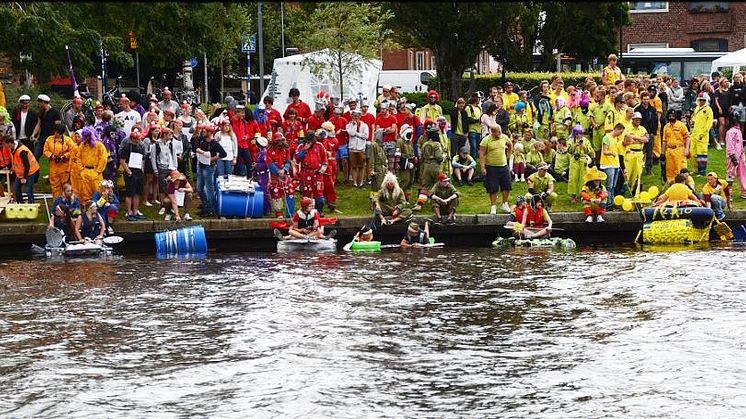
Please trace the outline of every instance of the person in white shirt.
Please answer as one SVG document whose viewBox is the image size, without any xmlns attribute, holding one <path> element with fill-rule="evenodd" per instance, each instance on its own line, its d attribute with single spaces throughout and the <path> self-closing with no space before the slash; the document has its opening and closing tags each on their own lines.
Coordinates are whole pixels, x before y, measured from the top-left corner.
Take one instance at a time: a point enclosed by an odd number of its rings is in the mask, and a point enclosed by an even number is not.
<svg viewBox="0 0 746 419">
<path fill-rule="evenodd" d="M 31 99 L 29 95 L 23 95 L 18 98 L 19 106 L 11 113 L 11 119 L 15 128 L 16 140 L 20 141 L 30 149 L 34 148 L 33 142 L 31 140 L 31 135 L 37 122 L 36 114 L 30 110 L 30 103 Z"/>
<path fill-rule="evenodd" d="M 221 123 L 219 132 L 215 134 L 215 138 L 226 152 L 226 156 L 223 158 L 217 161 L 216 176 L 233 175 L 233 169 L 236 163 L 238 152 L 237 138 L 228 119 L 224 119 Z"/>
<path fill-rule="evenodd" d="M 122 95 L 119 100 L 120 107 L 121 111 L 114 116 L 123 123 L 122 129 L 125 133 L 128 138 L 133 126 L 141 124 L 142 119 L 140 113 L 130 108 L 130 100 L 125 96 L 127 95 Z"/>
<path fill-rule="evenodd" d="M 351 117 L 351 121 L 347 124 L 346 129 L 349 137 L 348 141 L 349 161 L 354 187 L 363 187 L 366 178 L 365 174 L 366 162 L 366 146 L 369 136 L 369 128 L 367 124 L 361 121 L 362 110 L 355 109 L 350 112 Z"/>
<path fill-rule="evenodd" d="M 166 196 L 166 190 L 167 178 L 172 170 L 176 170 L 178 165 L 177 154 L 177 150 L 173 141 L 173 131 L 166 127 L 162 127 L 160 137 L 154 143 L 151 148 L 151 152 L 150 156 L 152 166 L 157 174 L 159 195 L 161 206 L 159 211 L 159 215 L 165 214 L 166 208 L 163 204 Z"/>
</svg>

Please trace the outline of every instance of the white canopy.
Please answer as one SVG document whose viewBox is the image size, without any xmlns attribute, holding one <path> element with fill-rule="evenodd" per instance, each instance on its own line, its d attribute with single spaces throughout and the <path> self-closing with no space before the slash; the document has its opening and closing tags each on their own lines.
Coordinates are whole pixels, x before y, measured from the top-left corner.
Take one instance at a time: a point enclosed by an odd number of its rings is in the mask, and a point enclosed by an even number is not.
<svg viewBox="0 0 746 419">
<path fill-rule="evenodd" d="M 741 66 L 746 66 L 746 48 L 733 52 L 716 59 L 712 63 L 711 71 L 713 72 L 722 67 L 733 67 L 734 73 L 738 71 Z"/>
<path fill-rule="evenodd" d="M 328 49 L 318 51 L 302 54 L 298 54 L 274 60 L 273 73 L 268 87 L 261 98 L 271 95 L 275 99 L 274 106 L 282 115 L 290 101 L 289 90 L 294 87 L 298 88 L 300 92 L 300 99 L 308 104 L 314 110 L 314 100 L 319 91 L 324 90 L 332 96 L 339 96 L 339 84 L 327 74 L 333 74 L 333 64 L 336 60 L 336 56 Z M 353 96 L 360 98 L 367 98 L 370 105 L 369 112 L 375 114 L 375 109 L 372 105 L 376 98 L 376 89 L 379 73 L 382 67 L 382 61 L 373 59 L 366 61 L 363 57 L 358 55 L 358 61 L 361 71 L 356 74 L 348 74 L 344 76 L 343 86 L 344 90 L 342 101 Z M 303 65 L 304 60 L 312 54 L 315 61 L 324 61 L 330 64 L 320 72 L 323 76 L 314 75 L 308 65 Z"/>
</svg>

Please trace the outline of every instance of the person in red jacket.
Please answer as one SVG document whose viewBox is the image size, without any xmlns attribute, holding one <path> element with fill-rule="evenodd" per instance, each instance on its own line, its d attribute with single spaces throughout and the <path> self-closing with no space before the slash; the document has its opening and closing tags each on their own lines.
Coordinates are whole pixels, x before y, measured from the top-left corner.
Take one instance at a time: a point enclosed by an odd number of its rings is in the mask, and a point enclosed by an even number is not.
<svg viewBox="0 0 746 419">
<path fill-rule="evenodd" d="M 323 177 L 324 187 L 324 198 L 330 211 L 339 212 L 336 208 L 336 198 L 337 198 L 335 186 L 338 172 L 338 166 L 335 157 L 339 148 L 339 140 L 336 138 L 335 127 L 332 122 L 328 121 L 322 124 L 322 129 L 327 133 L 323 143 L 327 153 L 328 165 Z"/>
<path fill-rule="evenodd" d="M 290 175 L 290 150 L 288 147 L 288 143 L 280 132 L 273 134 L 273 139 L 267 151 L 267 157 L 270 173 L 270 179 L 269 192 L 271 205 L 275 216 L 279 218 L 283 217 L 283 207 L 285 207 L 284 217 L 292 218 L 294 207 L 294 194 L 295 190 Z"/>
<path fill-rule="evenodd" d="M 237 173 L 241 176 L 250 176 L 251 169 L 253 161 L 251 157 L 250 146 L 250 141 L 254 138 L 249 136 L 249 124 L 246 120 L 244 105 L 238 105 L 235 110 L 235 115 L 231 119 L 231 124 L 238 143 Z"/>
<path fill-rule="evenodd" d="M 397 131 L 397 117 L 391 114 L 391 108 L 396 106 L 394 102 L 384 101 L 381 106 L 381 112 L 376 118 L 373 131 L 383 130 L 383 141 L 382 145 L 386 154 L 388 162 L 388 170 L 393 171 L 394 169 Z"/>
<path fill-rule="evenodd" d="M 306 129 L 307 120 L 312 114 L 311 110 L 307 103 L 303 102 L 300 98 L 300 91 L 296 88 L 290 88 L 289 95 L 292 101 L 287 107 L 282 118 L 287 119 L 289 110 L 294 108 L 296 111 L 298 120 L 300 121 L 304 129 Z"/>
<path fill-rule="evenodd" d="M 308 118 L 306 132 L 314 132 L 322 127 L 320 126 L 327 120 L 323 117 L 325 110 L 325 105 L 318 103 L 317 104 L 316 108 L 313 114 Z"/>
<path fill-rule="evenodd" d="M 365 123 L 368 127 L 369 131 L 369 143 L 373 138 L 373 127 L 375 123 L 376 117 L 372 114 L 368 112 L 369 108 L 369 105 L 367 101 L 367 98 L 363 98 L 363 99 L 360 105 L 362 114 L 361 117 L 361 121 Z"/>
<path fill-rule="evenodd" d="M 326 136 L 326 131 L 319 129 L 314 132 L 313 137 L 309 136 L 305 143 L 299 145 L 296 154 L 297 159 L 300 163 L 300 172 L 301 190 L 302 196 L 315 199 L 317 209 L 321 212 L 324 204 L 323 187 L 323 173 L 327 171 L 328 161 L 326 149 L 322 143 Z"/>
<path fill-rule="evenodd" d="M 274 133 L 278 132 L 281 127 L 283 119 L 278 110 L 273 107 L 274 100 L 272 96 L 267 96 L 263 98 L 264 107 L 267 119 L 270 125 L 270 129 L 273 135 Z"/>
<path fill-rule="evenodd" d="M 342 183 L 346 183 L 350 175 L 349 167 L 348 138 L 346 127 L 349 121 L 342 116 L 343 111 L 343 107 L 340 105 L 334 108 L 334 116 L 329 120 L 334 126 L 334 130 L 335 136 L 339 145 L 336 154 L 331 157 L 337 161 L 338 167 L 342 167 L 343 178 Z"/>
</svg>

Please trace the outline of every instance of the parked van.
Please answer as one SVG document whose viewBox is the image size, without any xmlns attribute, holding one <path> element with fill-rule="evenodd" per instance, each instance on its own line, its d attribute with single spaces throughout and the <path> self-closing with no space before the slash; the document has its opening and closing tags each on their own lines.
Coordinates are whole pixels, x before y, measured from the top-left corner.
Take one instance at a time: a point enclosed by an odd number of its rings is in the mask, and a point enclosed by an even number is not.
<svg viewBox="0 0 746 419">
<path fill-rule="evenodd" d="M 437 73 L 433 70 L 386 70 L 380 71 L 377 86 L 377 94 L 381 95 L 383 85 L 390 85 L 396 88 L 400 93 L 405 92 L 409 93 L 414 92 L 428 92 L 427 82 Z"/>
</svg>

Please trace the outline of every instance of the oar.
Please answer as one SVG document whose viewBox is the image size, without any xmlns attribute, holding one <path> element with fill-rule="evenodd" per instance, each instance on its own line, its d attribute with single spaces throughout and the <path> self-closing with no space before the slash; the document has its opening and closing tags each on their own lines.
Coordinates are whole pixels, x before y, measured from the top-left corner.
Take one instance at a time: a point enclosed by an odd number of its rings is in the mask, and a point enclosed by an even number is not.
<svg viewBox="0 0 746 419">
<path fill-rule="evenodd" d="M 350 251 L 353 244 L 358 237 L 360 233 L 360 231 L 358 231 L 350 242 L 346 244 L 345 245 L 343 248 L 344 251 Z M 360 229 L 362 230 L 365 226 L 364 226 Z"/>
<path fill-rule="evenodd" d="M 433 244 L 419 245 L 419 247 L 428 248 L 437 248 L 445 246 L 445 243 L 431 243 Z M 380 248 L 383 249 L 393 248 L 397 248 L 401 247 L 401 244 L 389 244 L 385 245 L 381 245 Z"/>
<path fill-rule="evenodd" d="M 367 225 L 372 230 L 376 230 L 374 229 L 376 218 L 378 217 L 378 213 L 374 208 L 372 217 L 368 224 L 363 226 L 355 235 L 351 241 L 351 242 L 347 243 L 343 248 L 344 251 L 350 251 L 353 244 L 355 240 L 359 237 L 360 231 L 362 231 Z"/>
<path fill-rule="evenodd" d="M 502 227 L 508 230 L 514 230 L 514 225 L 505 225 Z M 551 230 L 554 231 L 564 231 L 566 230 L 562 228 L 552 227 Z M 535 228 L 536 230 L 540 230 L 540 228 Z M 528 228 L 534 228 L 532 227 L 525 227 Z"/>
</svg>

